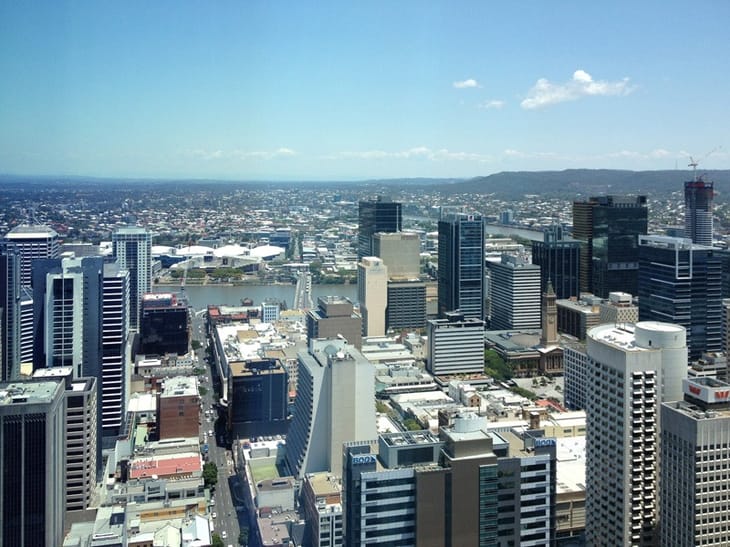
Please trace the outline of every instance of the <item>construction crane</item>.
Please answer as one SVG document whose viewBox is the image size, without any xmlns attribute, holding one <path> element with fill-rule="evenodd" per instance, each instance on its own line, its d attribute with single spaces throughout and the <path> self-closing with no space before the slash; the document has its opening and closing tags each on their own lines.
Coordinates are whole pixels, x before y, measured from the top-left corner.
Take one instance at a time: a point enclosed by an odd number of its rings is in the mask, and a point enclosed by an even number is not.
<svg viewBox="0 0 730 547">
<path fill-rule="evenodd" d="M 697 176 L 697 167 L 701 161 L 703 161 L 712 154 L 718 151 L 723 146 L 718 146 L 703 156 L 700 160 L 695 160 L 691 155 L 689 158 L 691 162 L 687 166 L 692 167 L 693 171 L 693 176 L 694 182 L 698 182 L 702 178 Z"/>
</svg>

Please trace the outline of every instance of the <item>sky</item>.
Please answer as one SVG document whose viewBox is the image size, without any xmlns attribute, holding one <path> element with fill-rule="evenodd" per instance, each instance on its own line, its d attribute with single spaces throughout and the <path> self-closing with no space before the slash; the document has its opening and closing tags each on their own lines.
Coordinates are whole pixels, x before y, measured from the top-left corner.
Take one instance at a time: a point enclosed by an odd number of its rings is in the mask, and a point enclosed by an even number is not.
<svg viewBox="0 0 730 547">
<path fill-rule="evenodd" d="M 706 169 L 730 169 L 730 1 L 454 1 L 204 1 L 57 1 L 0 2 L 0 173 L 11 174 L 250 180 L 352 180 L 413 177 L 472 177 L 504 171 L 580 168 L 685 169 L 693 156 Z"/>
</svg>

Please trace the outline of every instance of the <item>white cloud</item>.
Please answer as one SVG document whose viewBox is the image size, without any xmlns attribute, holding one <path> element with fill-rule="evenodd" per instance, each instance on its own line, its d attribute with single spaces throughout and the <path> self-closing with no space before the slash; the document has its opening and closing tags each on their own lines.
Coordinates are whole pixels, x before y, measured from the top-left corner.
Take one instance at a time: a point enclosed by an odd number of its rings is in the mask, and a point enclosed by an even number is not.
<svg viewBox="0 0 730 547">
<path fill-rule="evenodd" d="M 236 149 L 227 151 L 221 150 L 212 150 L 196 149 L 188 152 L 189 155 L 206 160 L 221 160 L 230 159 L 247 160 L 251 159 L 266 160 L 282 157 L 289 157 L 297 155 L 297 152 L 288 148 L 282 147 L 272 151 L 251 151 Z"/>
<path fill-rule="evenodd" d="M 339 156 L 340 158 L 373 160 L 371 159 L 424 159 L 430 161 L 467 161 L 488 162 L 493 161 L 492 156 L 477 153 L 452 151 L 444 148 L 435 150 L 423 146 L 400 151 L 385 151 L 381 150 L 359 151 L 350 151 L 342 152 Z"/>
<path fill-rule="evenodd" d="M 501 100 L 489 100 L 481 103 L 477 105 L 479 109 L 499 109 L 503 108 L 506 103 Z"/>
<path fill-rule="evenodd" d="M 561 84 L 555 84 L 543 78 L 539 79 L 529 91 L 526 98 L 520 103 L 523 109 L 536 109 L 563 102 L 572 101 L 588 96 L 624 96 L 632 92 L 634 88 L 630 86 L 628 77 L 617 81 L 594 80 L 590 74 L 583 70 L 576 70 L 571 80 Z"/>
<path fill-rule="evenodd" d="M 453 82 L 453 87 L 458 89 L 473 88 L 477 88 L 481 87 L 478 82 L 474 79 L 465 79 L 467 80 Z"/>
</svg>

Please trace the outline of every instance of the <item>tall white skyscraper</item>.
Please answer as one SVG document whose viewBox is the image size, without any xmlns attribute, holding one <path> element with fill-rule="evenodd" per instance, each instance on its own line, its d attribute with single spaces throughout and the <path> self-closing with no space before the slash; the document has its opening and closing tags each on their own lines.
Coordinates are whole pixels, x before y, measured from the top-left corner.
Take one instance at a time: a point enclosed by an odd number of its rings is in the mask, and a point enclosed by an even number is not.
<svg viewBox="0 0 730 547">
<path fill-rule="evenodd" d="M 102 433 L 104 437 L 116 437 L 122 424 L 129 395 L 128 390 L 127 344 L 129 329 L 129 305 L 130 275 L 128 270 L 119 267 L 118 262 L 104 264 L 102 308 L 102 370 L 100 403 L 101 407 Z"/>
<path fill-rule="evenodd" d="M 358 266 L 358 293 L 364 336 L 384 336 L 386 329 L 386 311 L 388 300 L 388 268 L 379 257 L 363 257 Z"/>
<path fill-rule="evenodd" d="M 678 325 L 655 322 L 640 322 L 632 326 L 601 325 L 589 330 L 587 340 L 588 366 L 587 370 L 586 501 L 586 540 L 593 546 L 652 545 L 656 538 L 658 481 L 659 411 L 661 402 L 680 399 L 682 392 L 682 381 L 687 375 L 686 329 Z"/>
<path fill-rule="evenodd" d="M 19 225 L 5 235 L 5 242 L 8 248 L 16 252 L 20 258 L 20 279 L 22 287 L 30 287 L 32 277 L 31 268 L 33 260 L 58 257 L 60 253 L 60 246 L 57 233 L 46 225 Z"/>
<path fill-rule="evenodd" d="M 525 258 L 503 255 L 500 263 L 490 262 L 488 266 L 490 273 L 489 289 L 491 308 L 491 315 L 490 330 L 539 329 L 541 325 L 541 289 L 540 266 L 529 263 Z"/>
<path fill-rule="evenodd" d="M 663 403 L 661 409 L 661 439 L 660 514 L 661 545 L 730 545 L 730 525 L 728 521 L 728 497 L 730 490 L 727 471 L 730 464 L 730 384 L 708 377 L 683 380 L 684 400 Z"/>
<path fill-rule="evenodd" d="M 342 477 L 342 447 L 344 442 L 368 440 L 376 437 L 375 396 L 375 379 L 373 366 L 356 348 L 340 338 L 335 339 L 311 339 L 309 351 L 298 355 L 299 363 L 297 391 L 294 414 L 287 438 L 287 461 L 291 471 L 298 478 L 308 473 L 329 471 L 338 476 Z"/>
<path fill-rule="evenodd" d="M 112 235 L 113 249 L 113 255 L 119 263 L 120 267 L 130 271 L 130 327 L 138 330 L 141 308 L 141 302 L 144 294 L 151 291 L 152 272 L 151 267 L 151 256 L 152 234 L 142 227 L 131 226 L 117 229 Z"/>
</svg>

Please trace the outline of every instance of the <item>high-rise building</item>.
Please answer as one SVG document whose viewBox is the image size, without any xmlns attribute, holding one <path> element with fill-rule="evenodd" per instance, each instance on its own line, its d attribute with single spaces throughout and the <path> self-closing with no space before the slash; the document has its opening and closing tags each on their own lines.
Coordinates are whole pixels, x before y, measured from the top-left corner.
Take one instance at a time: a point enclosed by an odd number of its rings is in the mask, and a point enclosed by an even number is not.
<svg viewBox="0 0 730 547">
<path fill-rule="evenodd" d="M 5 244 L 9 250 L 14 250 L 20 257 L 20 280 L 21 286 L 30 287 L 32 278 L 32 262 L 37 259 L 58 258 L 60 251 L 60 246 L 57 233 L 46 225 L 19 225 L 5 235 Z"/>
<path fill-rule="evenodd" d="M 340 296 L 325 296 L 318 298 L 318 308 L 309 310 L 306 317 L 308 344 L 314 339 L 323 338 L 331 338 L 340 336 L 359 349 L 362 345 L 362 317 L 355 313 L 353 304 L 348 298 Z"/>
<path fill-rule="evenodd" d="M 132 329 L 138 330 L 141 310 L 141 304 L 143 295 L 151 291 L 152 272 L 151 257 L 152 234 L 142 227 L 131 226 L 117 229 L 112 235 L 113 256 L 119 263 L 120 267 L 130 272 L 130 317 L 129 322 Z"/>
<path fill-rule="evenodd" d="M 101 373 L 102 353 L 102 323 L 103 257 L 88 257 L 76 258 L 66 257 L 59 259 L 41 259 L 34 261 L 33 275 L 34 305 L 34 369 L 61 366 L 73 367 L 75 377 L 90 376 L 99 377 Z"/>
<path fill-rule="evenodd" d="M 341 480 L 329 473 L 322 472 L 309 474 L 303 479 L 301 491 L 301 505 L 305 517 L 308 545 L 315 547 L 343 547 L 343 520 L 342 493 Z"/>
<path fill-rule="evenodd" d="M 685 211 L 685 237 L 689 238 L 693 243 L 708 246 L 712 246 L 713 238 L 713 212 L 714 182 L 706 182 L 698 178 L 692 181 L 684 182 Z"/>
<path fill-rule="evenodd" d="M 659 501 L 660 545 L 730 545 L 730 528 L 728 524 L 728 483 L 727 472 L 730 460 L 730 384 L 711 378 L 694 378 L 683 381 L 684 400 L 663 403 L 661 407 L 661 468 Z"/>
<path fill-rule="evenodd" d="M 640 267 L 639 272 L 639 319 L 670 322 L 681 325 L 686 328 L 689 354 L 692 359 L 699 358 L 703 352 L 718 352 L 722 350 L 722 261 L 713 248 L 694 244 L 688 239 L 659 236 L 641 236 L 639 240 Z"/>
<path fill-rule="evenodd" d="M 484 371 L 484 321 L 478 319 L 466 318 L 462 312 L 449 312 L 444 319 L 428 320 L 428 344 L 429 350 L 427 364 L 427 368 L 430 373 L 437 376 L 460 374 L 480 373 Z"/>
<path fill-rule="evenodd" d="M 185 355 L 190 351 L 190 315 L 186 300 L 179 300 L 174 293 L 148 293 L 143 296 L 140 325 L 141 352 L 145 354 L 154 354 L 161 355 L 170 354 Z"/>
<path fill-rule="evenodd" d="M 69 367 L 55 367 L 35 370 L 32 378 L 37 381 L 57 381 L 63 385 L 65 404 L 65 430 L 66 448 L 64 458 L 65 480 L 64 491 L 67 514 L 86 510 L 91 507 L 97 484 L 97 474 L 101 468 L 101 447 L 98 441 L 97 379 L 92 377 L 73 379 L 73 370 Z"/>
<path fill-rule="evenodd" d="M 532 263 L 540 266 L 541 292 L 546 292 L 548 282 L 552 282 L 557 298 L 566 299 L 580 296 L 580 242 L 563 238 L 562 225 L 556 224 L 544 229 L 544 242 L 532 241 Z"/>
<path fill-rule="evenodd" d="M 484 224 L 481 216 L 443 211 L 438 224 L 438 316 L 443 318 L 447 312 L 459 310 L 468 318 L 483 320 L 485 299 L 485 271 Z"/>
<path fill-rule="evenodd" d="M 384 336 L 386 327 L 386 314 L 388 291 L 388 268 L 380 258 L 373 256 L 367 256 L 362 258 L 358 266 L 358 297 L 362 319 L 363 336 Z"/>
<path fill-rule="evenodd" d="M 637 306 L 633 304 L 633 299 L 631 294 L 620 292 L 613 292 L 609 294 L 608 300 L 602 301 L 599 305 L 599 319 L 600 323 L 611 323 L 615 324 L 624 323 L 635 323 L 639 321 L 639 310 Z"/>
<path fill-rule="evenodd" d="M 386 329 L 396 331 L 403 329 L 420 329 L 425 327 L 427 318 L 426 289 L 426 284 L 418 280 L 409 280 L 399 281 L 391 278 L 388 283 L 388 287 L 386 315 Z"/>
<path fill-rule="evenodd" d="M 564 400 L 566 407 L 572 410 L 581 410 L 586 408 L 587 379 L 588 371 L 588 356 L 583 348 L 566 346 L 563 349 L 564 385 Z"/>
<path fill-rule="evenodd" d="M 501 262 L 489 262 L 490 282 L 489 288 L 491 307 L 490 330 L 540 329 L 541 324 L 541 268 L 534 264 L 530 264 L 525 258 L 508 255 L 502 255 Z"/>
<path fill-rule="evenodd" d="M 299 354 L 297 393 L 292 420 L 287 437 L 287 462 L 292 473 L 298 477 L 314 472 L 329 471 L 338 477 L 342 476 L 342 445 L 346 442 L 373 439 L 376 434 L 375 403 L 375 378 L 373 365 L 352 345 L 340 338 L 311 340 L 308 352 Z"/>
<path fill-rule="evenodd" d="M 18 377 L 20 373 L 20 361 L 21 315 L 20 300 L 21 296 L 19 258 L 15 251 L 4 251 L 0 247 L 0 381 L 9 381 Z"/>
<path fill-rule="evenodd" d="M 373 234 L 380 232 L 385 232 L 387 233 L 398 232 L 402 230 L 402 210 L 401 203 L 392 201 L 387 198 L 380 196 L 375 200 L 363 201 L 359 201 L 358 246 L 358 259 L 367 256 L 376 256 L 373 251 Z"/>
<path fill-rule="evenodd" d="M 118 262 L 104 264 L 103 276 L 102 319 L 102 359 L 101 394 L 100 401 L 103 438 L 112 439 L 118 435 L 123 424 L 129 395 L 127 384 L 129 379 L 128 369 L 129 305 L 130 275 L 128 270 L 119 267 Z"/>
<path fill-rule="evenodd" d="M 410 232 L 400 232 L 392 233 L 378 232 L 373 235 L 373 255 L 381 258 L 388 270 L 388 276 L 393 279 L 418 279 L 420 274 L 420 239 L 418 234 Z"/>
<path fill-rule="evenodd" d="M 269 358 L 230 363 L 228 375 L 229 429 L 234 437 L 255 437 L 286 434 L 288 426 L 288 375 L 286 369 L 278 359 Z"/>
<path fill-rule="evenodd" d="M 638 235 L 646 235 L 648 226 L 648 213 L 646 196 L 601 196 L 590 198 L 587 202 L 573 202 L 573 238 L 581 241 L 580 260 L 581 267 L 580 280 L 580 292 L 590 292 L 602 298 L 607 298 L 610 292 L 626 292 L 637 295 L 638 275 Z"/>
<path fill-rule="evenodd" d="M 32 369 L 33 365 L 33 347 L 34 343 L 33 334 L 34 309 L 33 298 L 33 290 L 29 287 L 21 287 L 20 291 L 20 361 L 21 369 L 25 368 Z"/>
<path fill-rule="evenodd" d="M 586 407 L 587 419 L 586 446 L 586 538 L 589 544 L 596 546 L 637 545 L 652 545 L 656 538 L 659 442 L 659 411 L 661 402 L 676 400 L 682 396 L 682 381 L 687 375 L 687 354 L 685 329 L 678 325 L 655 322 L 640 322 L 633 326 L 600 325 L 589 330 L 587 342 L 588 358 Z"/>
<path fill-rule="evenodd" d="M 0 456 L 2 460 L 2 472 L 0 476 L 0 545 L 6 546 L 37 545 L 61 545 L 63 540 L 65 504 L 64 488 L 65 484 L 64 456 L 66 448 L 66 428 L 64 422 L 64 388 L 62 383 L 57 381 L 31 381 L 0 382 Z"/>
</svg>

